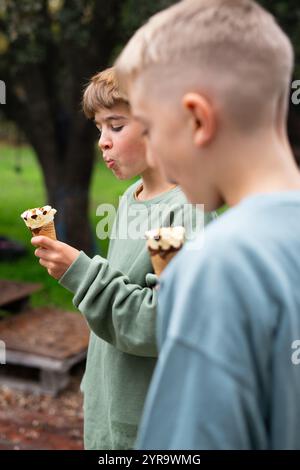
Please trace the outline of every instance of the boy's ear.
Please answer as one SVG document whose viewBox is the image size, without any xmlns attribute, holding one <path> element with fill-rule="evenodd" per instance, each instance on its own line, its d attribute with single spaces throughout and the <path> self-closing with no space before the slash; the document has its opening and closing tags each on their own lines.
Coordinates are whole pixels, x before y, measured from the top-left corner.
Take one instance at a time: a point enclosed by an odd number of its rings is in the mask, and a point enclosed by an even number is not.
<svg viewBox="0 0 300 470">
<path fill-rule="evenodd" d="M 188 93 L 183 97 L 182 102 L 184 109 L 189 112 L 193 121 L 194 129 L 194 142 L 196 146 L 202 147 L 210 143 L 215 135 L 217 125 L 216 124 L 216 116 L 215 111 L 210 103 L 204 96 L 197 93 Z"/>
</svg>

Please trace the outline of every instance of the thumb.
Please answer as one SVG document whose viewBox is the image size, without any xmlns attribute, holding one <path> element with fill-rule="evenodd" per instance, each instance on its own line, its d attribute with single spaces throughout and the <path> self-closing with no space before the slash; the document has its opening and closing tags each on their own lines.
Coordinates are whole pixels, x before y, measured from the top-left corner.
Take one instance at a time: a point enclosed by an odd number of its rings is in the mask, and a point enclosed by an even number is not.
<svg viewBox="0 0 300 470">
<path fill-rule="evenodd" d="M 54 247 L 55 241 L 45 236 L 35 236 L 37 237 L 33 237 L 31 240 L 32 245 L 45 248 L 46 249 L 50 249 Z"/>
</svg>

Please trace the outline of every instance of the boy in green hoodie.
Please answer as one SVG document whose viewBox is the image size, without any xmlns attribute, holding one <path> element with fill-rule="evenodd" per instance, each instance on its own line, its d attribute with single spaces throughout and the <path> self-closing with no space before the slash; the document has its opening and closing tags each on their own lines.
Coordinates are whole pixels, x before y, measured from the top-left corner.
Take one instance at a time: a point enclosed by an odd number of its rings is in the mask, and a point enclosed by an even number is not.
<svg viewBox="0 0 300 470">
<path fill-rule="evenodd" d="M 107 259 L 97 256 L 91 259 L 85 254 L 61 242 L 42 237 L 34 237 L 31 243 L 39 248 L 34 252 L 40 259 L 40 263 L 63 286 L 74 294 L 73 303 L 84 315 L 91 330 L 86 369 L 81 388 L 84 394 L 84 440 L 86 449 L 129 449 L 133 447 L 146 394 L 156 361 L 157 353 L 155 333 L 157 294 L 156 280 L 143 236 L 147 229 L 171 225 L 183 225 L 195 215 L 195 208 L 187 218 L 184 209 L 191 210 L 180 188 L 167 182 L 160 171 L 149 167 L 146 161 L 146 148 L 140 124 L 132 118 L 126 96 L 122 95 L 116 79 L 114 69 L 108 69 L 93 77 L 84 93 L 83 108 L 87 117 L 93 119 L 100 133 L 99 146 L 106 164 L 119 179 L 129 179 L 140 174 L 141 180 L 131 185 L 122 197 L 115 222 Z M 141 236 L 118 236 L 119 231 L 127 227 L 138 219 Z"/>
</svg>

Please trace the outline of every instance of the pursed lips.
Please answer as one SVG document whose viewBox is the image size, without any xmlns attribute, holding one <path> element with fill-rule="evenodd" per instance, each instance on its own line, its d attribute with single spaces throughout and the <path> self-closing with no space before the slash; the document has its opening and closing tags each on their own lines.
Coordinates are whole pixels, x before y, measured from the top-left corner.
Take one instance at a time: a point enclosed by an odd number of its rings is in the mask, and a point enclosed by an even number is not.
<svg viewBox="0 0 300 470">
<path fill-rule="evenodd" d="M 115 165 L 115 160 L 108 158 L 104 157 L 104 160 L 108 168 L 113 168 Z"/>
</svg>

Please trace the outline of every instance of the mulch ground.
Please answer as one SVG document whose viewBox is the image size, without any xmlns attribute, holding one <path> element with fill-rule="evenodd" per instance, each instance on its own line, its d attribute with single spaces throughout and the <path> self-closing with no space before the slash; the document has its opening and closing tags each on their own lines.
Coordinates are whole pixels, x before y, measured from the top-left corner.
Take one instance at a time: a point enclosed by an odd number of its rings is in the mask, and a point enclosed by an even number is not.
<svg viewBox="0 0 300 470">
<path fill-rule="evenodd" d="M 82 397 L 79 387 L 83 371 L 81 367 L 74 372 L 69 386 L 55 398 L 47 395 L 37 395 L 16 391 L 6 388 L 0 388 L 0 450 L 79 450 L 83 449 L 83 422 Z"/>
</svg>

